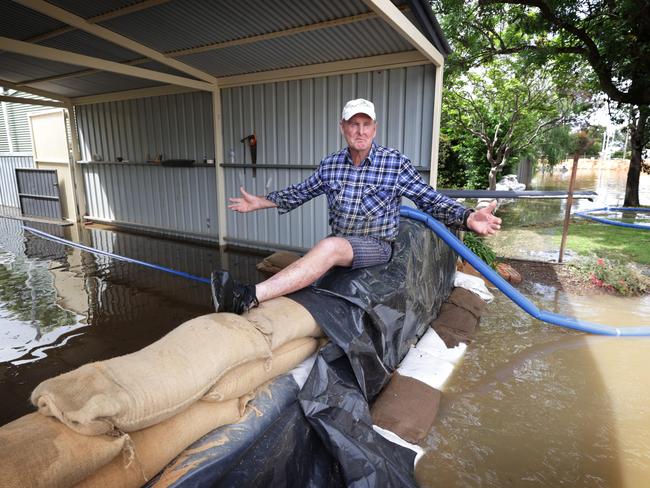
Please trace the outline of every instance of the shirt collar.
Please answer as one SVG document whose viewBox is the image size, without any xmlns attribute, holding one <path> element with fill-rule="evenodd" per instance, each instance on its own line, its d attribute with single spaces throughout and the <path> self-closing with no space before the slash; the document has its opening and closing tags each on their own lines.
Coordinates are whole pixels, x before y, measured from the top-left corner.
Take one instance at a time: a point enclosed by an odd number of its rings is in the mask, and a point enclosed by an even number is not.
<svg viewBox="0 0 650 488">
<path fill-rule="evenodd" d="M 373 139 L 369 153 L 365 160 L 361 163 L 360 167 L 367 163 L 368 165 L 372 165 L 377 149 L 377 145 Z M 345 160 L 351 165 L 353 164 L 350 153 L 349 148 L 350 147 L 346 147 L 345 154 Z"/>
</svg>

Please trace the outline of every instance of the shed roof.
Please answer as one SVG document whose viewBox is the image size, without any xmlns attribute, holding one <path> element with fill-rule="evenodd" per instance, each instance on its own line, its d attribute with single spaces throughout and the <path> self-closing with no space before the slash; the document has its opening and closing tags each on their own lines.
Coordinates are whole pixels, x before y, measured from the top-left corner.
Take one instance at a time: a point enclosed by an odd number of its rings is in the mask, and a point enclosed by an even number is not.
<svg viewBox="0 0 650 488">
<path fill-rule="evenodd" d="M 300 0 L 163 0 L 103 0 L 99 3 L 80 0 L 0 0 L 0 85 L 8 84 L 41 90 L 65 97 L 72 98 L 165 85 L 183 78 L 199 84 L 234 76 L 384 55 L 414 54 L 414 46 L 369 6 L 369 0 L 347 0 L 308 1 Z M 385 4 L 397 7 L 444 57 L 450 50 L 426 0 L 394 0 Z M 146 79 L 147 72 L 134 69 L 127 74 L 112 71 L 117 64 L 173 75 L 180 78 Z M 86 58 L 75 57 L 72 53 L 115 63 L 91 68 Z M 35 46 L 55 49 L 34 53 Z"/>
</svg>

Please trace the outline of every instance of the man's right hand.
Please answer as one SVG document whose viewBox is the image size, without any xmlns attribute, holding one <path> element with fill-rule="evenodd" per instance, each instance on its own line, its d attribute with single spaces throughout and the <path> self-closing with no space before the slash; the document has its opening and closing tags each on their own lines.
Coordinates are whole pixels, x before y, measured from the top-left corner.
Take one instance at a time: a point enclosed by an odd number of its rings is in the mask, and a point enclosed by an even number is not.
<svg viewBox="0 0 650 488">
<path fill-rule="evenodd" d="M 243 185 L 240 189 L 241 197 L 235 197 L 229 198 L 230 203 L 228 206 L 229 209 L 239 212 L 244 213 L 266 208 L 276 207 L 276 204 L 265 198 L 251 194 L 245 191 Z"/>
</svg>

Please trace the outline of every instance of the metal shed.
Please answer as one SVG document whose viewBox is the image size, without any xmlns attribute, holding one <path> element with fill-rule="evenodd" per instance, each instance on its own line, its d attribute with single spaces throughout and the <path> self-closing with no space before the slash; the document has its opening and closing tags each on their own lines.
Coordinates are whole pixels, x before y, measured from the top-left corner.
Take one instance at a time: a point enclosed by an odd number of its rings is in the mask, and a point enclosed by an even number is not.
<svg viewBox="0 0 650 488">
<path fill-rule="evenodd" d="M 435 186 L 444 56 L 450 51 L 426 0 L 345 0 L 323 1 L 279 0 L 142 0 L 107 0 L 99 2 L 72 0 L 0 0 L 0 86 L 14 91 L 1 97 L 2 103 L 24 103 L 26 94 L 48 98 L 28 103 L 66 109 L 70 125 L 70 164 L 60 170 L 71 173 L 76 212 L 70 219 L 86 218 L 163 233 L 262 248 L 308 248 L 327 233 L 325 201 L 316 200 L 282 218 L 272 212 L 238 215 L 226 211 L 227 197 L 237 194 L 240 185 L 259 195 L 305 178 L 316 168 L 319 160 L 343 145 L 338 128 L 341 107 L 348 98 L 364 97 L 373 100 L 378 110 L 378 142 L 401 149 Z M 257 164 L 253 168 L 250 150 L 240 141 L 252 133 L 257 136 Z M 194 160 L 190 167 L 154 165 L 155 160 Z M 7 166 L 9 157 L 0 153 L 0 164 Z"/>
</svg>

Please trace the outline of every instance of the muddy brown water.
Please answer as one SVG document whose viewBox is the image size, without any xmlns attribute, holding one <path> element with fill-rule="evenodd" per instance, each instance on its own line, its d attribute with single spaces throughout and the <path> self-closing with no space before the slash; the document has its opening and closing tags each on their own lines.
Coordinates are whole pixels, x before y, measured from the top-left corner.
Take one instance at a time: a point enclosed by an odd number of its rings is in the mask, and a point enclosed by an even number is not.
<svg viewBox="0 0 650 488">
<path fill-rule="evenodd" d="M 484 318 L 479 336 L 446 386 L 438 418 L 423 446 L 428 451 L 415 472 L 422 487 L 576 486 L 595 487 L 650 487 L 650 339 L 621 339 L 590 336 L 535 321 L 497 291 L 496 298 Z M 92 361 L 104 359 L 141 349 L 187 319 L 212 311 L 209 285 L 65 247 L 22 232 L 20 220 L 0 219 L 0 426 L 32 410 L 28 395 L 40 381 Z M 257 281 L 262 278 L 254 268 L 262 256 L 238 252 L 221 253 L 213 248 L 94 228 L 44 228 L 42 229 L 102 249 L 206 277 L 213 268 L 229 268 L 240 280 Z M 610 325 L 650 325 L 650 299 L 626 299 L 604 296 L 573 297 L 565 292 L 533 283 L 525 283 L 523 290 L 540 308 Z M 511 211 L 512 224 L 561 217 L 563 208 L 560 201 L 549 201 L 541 205 L 530 204 L 530 210 Z M 579 176 L 579 187 L 592 190 L 597 174 Z M 643 186 L 642 203 L 648 203 L 649 185 Z M 609 205 L 620 204 L 619 197 L 610 195 Z M 579 206 L 603 206 L 602 200 Z"/>
<path fill-rule="evenodd" d="M 650 338 L 615 338 L 587 335 L 545 324 L 531 318 L 498 291 L 496 296 L 481 324 L 481 332 L 445 388 L 439 414 L 433 430 L 423 445 L 428 452 L 417 466 L 417 478 L 423 487 L 553 487 L 557 486 L 602 487 L 650 487 L 650 369 L 647 365 L 650 354 Z M 634 299 L 605 296 L 572 296 L 546 286 L 527 284 L 523 290 L 540 308 L 590 321 L 614 325 L 650 325 L 650 297 Z"/>
<path fill-rule="evenodd" d="M 434 428 L 422 446 L 428 451 L 418 465 L 416 475 L 422 487 L 633 487 L 650 487 L 650 338 L 614 338 L 588 335 L 546 324 L 532 319 L 502 294 L 495 291 L 496 297 L 482 321 L 481 331 L 461 364 L 446 386 Z M 606 295 L 578 296 L 540 284 L 524 282 L 522 292 L 542 309 L 597 323 L 612 325 L 650 326 L 650 296 L 639 298 L 623 298 Z M 529 230 L 530 226 L 562 222 L 565 202 L 560 200 L 529 200 L 503 206 L 500 213 L 504 220 L 504 230 L 495 242 L 497 251 L 505 256 L 537 260 L 557 260 L 557 244 L 539 238 L 544 229 Z M 577 189 L 598 191 L 596 201 L 577 200 L 572 211 L 622 205 L 626 174 L 621 171 L 580 171 L 577 176 Z M 567 189 L 569 173 L 536 175 L 532 189 Z M 650 206 L 650 175 L 641 175 L 640 202 Z"/>
<path fill-rule="evenodd" d="M 186 320 L 213 311 L 209 285 L 133 264 L 95 255 L 36 237 L 22 230 L 20 221 L 0 217 L 0 399 L 0 426 L 33 410 L 29 402 L 29 396 L 34 387 L 43 380 L 90 362 L 133 352 L 153 342 Z M 40 225 L 41 230 L 103 250 L 186 272 L 198 277 L 208 277 L 214 268 L 229 268 L 238 280 L 259 281 L 261 277 L 254 266 L 263 256 L 241 252 L 221 253 L 215 248 L 96 228 L 66 228 Z"/>
</svg>

